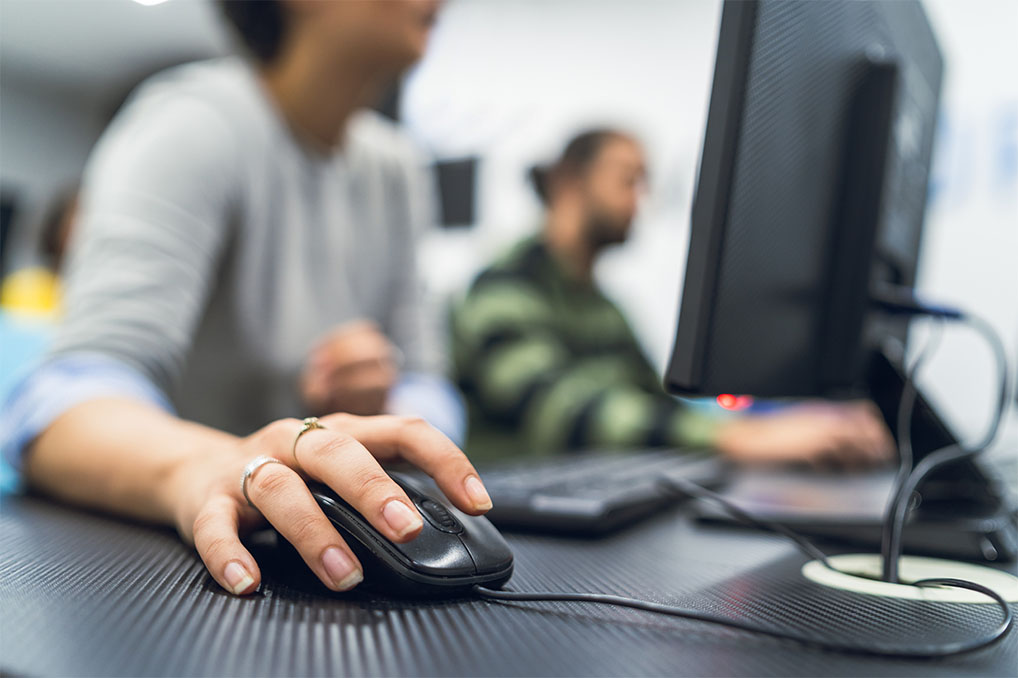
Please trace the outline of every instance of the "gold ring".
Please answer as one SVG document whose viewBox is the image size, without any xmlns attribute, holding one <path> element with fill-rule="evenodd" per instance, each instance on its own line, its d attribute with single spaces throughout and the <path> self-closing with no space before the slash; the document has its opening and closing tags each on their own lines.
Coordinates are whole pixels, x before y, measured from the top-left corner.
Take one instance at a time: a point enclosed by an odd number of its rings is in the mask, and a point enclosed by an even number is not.
<svg viewBox="0 0 1018 678">
<path fill-rule="evenodd" d="M 296 453 L 297 444 L 301 436 L 310 430 L 319 429 L 326 429 L 326 427 L 321 423 L 317 417 L 308 417 L 302 420 L 302 426 L 295 437 L 292 454 L 294 460 L 298 467 L 300 467 L 300 463 L 297 458 Z"/>
</svg>

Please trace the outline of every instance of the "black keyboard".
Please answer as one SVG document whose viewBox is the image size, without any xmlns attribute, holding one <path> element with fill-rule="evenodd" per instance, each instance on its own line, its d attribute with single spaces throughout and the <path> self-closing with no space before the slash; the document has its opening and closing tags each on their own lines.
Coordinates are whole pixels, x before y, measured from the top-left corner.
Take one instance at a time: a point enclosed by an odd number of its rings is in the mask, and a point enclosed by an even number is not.
<svg viewBox="0 0 1018 678">
<path fill-rule="evenodd" d="M 611 531 L 653 514 L 678 501 L 675 492 L 662 480 L 676 478 L 715 488 L 724 479 L 724 465 L 714 454 L 698 451 L 655 450 L 643 452 L 579 454 L 523 460 L 480 468 L 480 473 L 493 502 L 493 509 L 486 515 L 498 528 L 592 535 Z"/>
</svg>

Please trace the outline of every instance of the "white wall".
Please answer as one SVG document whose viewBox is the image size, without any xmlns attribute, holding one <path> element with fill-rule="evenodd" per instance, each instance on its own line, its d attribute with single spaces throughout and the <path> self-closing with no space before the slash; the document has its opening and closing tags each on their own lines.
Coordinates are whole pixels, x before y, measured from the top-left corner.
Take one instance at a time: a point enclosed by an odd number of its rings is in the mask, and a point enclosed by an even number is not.
<svg viewBox="0 0 1018 678">
<path fill-rule="evenodd" d="M 494 252 L 537 226 L 541 211 L 524 176 L 532 164 L 552 159 L 571 135 L 588 125 L 617 124 L 643 138 L 650 156 L 651 196 L 636 225 L 630 243 L 605 257 L 598 268 L 599 281 L 624 305 L 654 361 L 663 365 L 672 339 L 685 254 L 693 179 L 704 127 L 720 13 L 719 2 L 696 0 L 516 0 L 512 2 L 458 1 L 446 6 L 424 61 L 408 81 L 402 113 L 412 133 L 442 158 L 472 153 L 483 155 L 479 193 L 479 222 L 473 232 L 441 234 L 431 242 L 424 257 L 433 281 L 441 293 L 459 290 Z"/>
<path fill-rule="evenodd" d="M 208 0 L 181 0 L 147 7 L 125 0 L 0 0 L 0 180 L 4 189 L 17 193 L 18 209 L 9 253 L 3 253 L 7 263 L 17 267 L 31 264 L 38 221 L 54 193 L 78 178 L 89 150 L 101 132 L 111 110 L 134 83 L 165 66 L 224 51 L 228 40 L 214 8 Z"/>
<path fill-rule="evenodd" d="M 631 243 L 607 257 L 599 268 L 599 280 L 625 308 L 654 362 L 663 368 L 673 339 L 689 223 L 689 206 L 706 113 L 720 13 L 719 1 L 516 0 L 512 2 L 461 1 L 448 4 L 425 60 L 409 80 L 403 115 L 418 138 L 442 157 L 482 154 L 479 225 L 472 232 L 437 235 L 427 250 L 428 273 L 439 292 L 460 290 L 485 258 L 535 224 L 539 209 L 523 179 L 530 164 L 553 156 L 568 137 L 586 123 L 617 121 L 636 130 L 649 145 L 653 198 L 639 220 Z M 926 3 L 948 64 L 943 102 L 944 124 L 935 157 L 934 184 L 921 260 L 919 288 L 931 297 L 956 303 L 990 318 L 1013 350 L 1018 344 L 1018 264 L 1016 115 L 1018 3 L 1008 0 L 932 0 Z M 974 433 L 986 421 L 992 384 L 988 354 L 975 338 L 952 329 L 923 381 L 960 431 Z"/>
<path fill-rule="evenodd" d="M 924 0 L 946 61 L 940 134 L 935 152 L 931 194 L 921 254 L 919 290 L 930 298 L 952 302 L 989 320 L 1003 337 L 1010 353 L 1012 375 L 1018 358 L 1018 78 L 1014 72 L 1018 61 L 1018 4 L 1012 0 Z M 949 329 L 922 382 L 957 430 L 976 437 L 985 427 L 992 409 L 995 378 L 987 347 L 973 334 L 960 329 Z M 917 327 L 917 336 L 926 330 Z"/>
</svg>

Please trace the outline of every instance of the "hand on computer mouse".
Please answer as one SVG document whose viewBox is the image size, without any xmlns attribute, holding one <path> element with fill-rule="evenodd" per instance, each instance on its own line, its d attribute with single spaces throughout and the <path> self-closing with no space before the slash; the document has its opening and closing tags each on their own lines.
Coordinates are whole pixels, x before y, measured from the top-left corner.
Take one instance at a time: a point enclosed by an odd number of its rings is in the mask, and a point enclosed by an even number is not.
<svg viewBox="0 0 1018 678">
<path fill-rule="evenodd" d="M 280 420 L 215 452 L 197 455 L 173 470 L 168 484 L 177 526 L 185 540 L 193 542 L 211 575 L 221 586 L 238 595 L 252 592 L 260 583 L 259 567 L 239 536 L 266 520 L 286 539 L 293 544 L 307 565 L 328 588 L 339 591 L 355 587 L 363 578 L 362 566 L 313 498 L 304 479 L 326 484 L 353 507 L 386 538 L 399 544 L 414 539 L 423 527 L 422 517 L 404 490 L 385 473 L 378 461 L 406 460 L 428 473 L 457 508 L 473 516 L 485 513 L 492 503 L 470 461 L 452 442 L 421 419 L 390 416 L 362 417 L 337 413 L 321 418 L 322 429 L 310 429 L 298 437 L 303 422 L 294 419 Z M 244 482 L 251 506 L 245 497 L 241 482 L 252 461 L 264 456 L 278 460 L 256 466 Z"/>
<path fill-rule="evenodd" d="M 729 458 L 740 463 L 803 463 L 818 467 L 841 467 L 854 468 L 886 464 L 894 457 L 895 444 L 875 405 L 868 401 L 833 403 L 819 401 L 791 407 L 775 414 L 753 415 L 731 420 L 719 432 L 716 447 Z"/>
<path fill-rule="evenodd" d="M 363 415 L 382 414 L 389 392 L 398 378 L 398 351 L 375 323 L 368 321 L 355 321 L 340 326 L 321 339 L 311 351 L 301 379 L 301 391 L 305 402 L 312 413 L 341 412 Z"/>
</svg>

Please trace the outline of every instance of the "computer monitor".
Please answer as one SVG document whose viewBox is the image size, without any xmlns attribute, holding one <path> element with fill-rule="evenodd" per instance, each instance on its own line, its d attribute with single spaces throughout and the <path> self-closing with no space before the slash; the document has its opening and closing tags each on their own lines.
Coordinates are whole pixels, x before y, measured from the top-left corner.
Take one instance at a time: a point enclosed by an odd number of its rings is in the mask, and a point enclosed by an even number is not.
<svg viewBox="0 0 1018 678">
<path fill-rule="evenodd" d="M 759 396 L 840 396 L 865 390 L 867 353 L 890 338 L 905 339 L 906 321 L 872 312 L 869 294 L 882 284 L 910 287 L 914 284 L 943 66 L 936 40 L 919 2 L 742 0 L 724 4 L 710 107 L 693 208 L 689 249 L 675 346 L 665 384 L 674 393 L 691 395 L 744 394 Z"/>
<path fill-rule="evenodd" d="M 761 397 L 871 397 L 894 435 L 902 393 L 907 317 L 887 312 L 889 291 L 909 300 L 915 280 L 943 66 L 942 58 L 924 10 L 918 1 L 810 0 L 737 0 L 724 3 L 708 119 L 695 196 L 676 341 L 665 379 L 666 388 L 679 395 L 745 394 Z M 991 559 L 1018 553 L 1018 533 L 1005 490 L 993 483 L 975 460 L 970 457 L 939 468 L 922 482 L 922 513 L 934 522 L 932 549 L 940 551 L 948 527 L 975 536 L 976 553 Z M 957 443 L 958 438 L 919 393 L 910 426 L 914 461 Z M 850 536 L 839 525 L 814 520 L 796 526 L 816 534 Z"/>
</svg>

